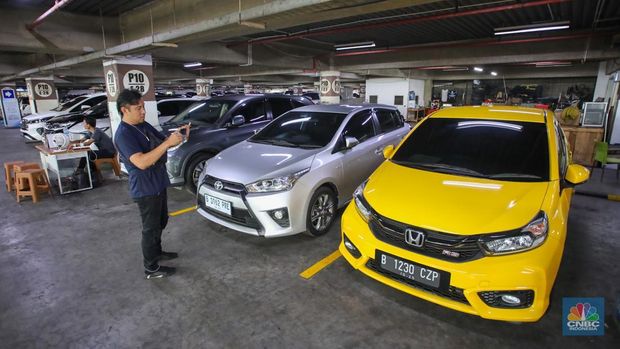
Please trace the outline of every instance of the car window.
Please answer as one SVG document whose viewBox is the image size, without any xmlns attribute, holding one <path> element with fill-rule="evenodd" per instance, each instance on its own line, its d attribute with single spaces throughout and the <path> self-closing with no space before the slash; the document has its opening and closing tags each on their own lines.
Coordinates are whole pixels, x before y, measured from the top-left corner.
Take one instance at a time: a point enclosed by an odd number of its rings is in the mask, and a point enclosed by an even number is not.
<svg viewBox="0 0 620 349">
<path fill-rule="evenodd" d="M 560 126 L 557 122 L 554 122 L 555 126 L 554 128 L 556 133 L 556 140 L 558 156 L 559 174 L 560 178 L 564 178 L 569 164 L 568 156 L 568 152 L 566 144 L 566 140 L 563 132 Z"/>
<path fill-rule="evenodd" d="M 60 105 L 50 110 L 55 111 L 63 111 L 68 109 L 81 102 L 87 98 L 86 96 L 79 96 L 68 101 L 60 104 Z"/>
<path fill-rule="evenodd" d="M 237 102 L 229 100 L 208 100 L 210 101 L 197 102 L 192 104 L 186 108 L 180 113 L 169 121 L 167 124 L 181 123 L 183 122 L 190 121 L 194 124 L 201 125 L 214 123 L 225 115 Z"/>
<path fill-rule="evenodd" d="M 364 110 L 354 115 L 349 121 L 343 131 L 343 137 L 354 137 L 361 143 L 375 135 L 372 112 L 371 110 Z"/>
<path fill-rule="evenodd" d="M 233 113 L 236 115 L 242 115 L 245 119 L 245 123 L 251 123 L 268 120 L 265 113 L 264 102 L 263 100 L 254 100 L 241 104 L 240 108 L 239 108 Z"/>
<path fill-rule="evenodd" d="M 293 105 L 293 108 L 296 108 L 304 106 L 309 104 L 311 103 L 306 104 L 300 101 L 294 99 L 292 100 L 291 101 Z"/>
<path fill-rule="evenodd" d="M 332 140 L 338 129 L 346 117 L 346 114 L 341 113 L 306 112 L 292 111 L 283 115 L 272 122 L 250 139 L 250 141 L 289 147 L 295 147 L 318 148 L 326 146 Z"/>
<path fill-rule="evenodd" d="M 437 118 L 431 118 L 424 121 L 403 143 L 391 159 L 394 163 L 428 171 L 509 181 L 549 181 L 549 152 L 546 125 L 542 123 L 492 120 Z"/>
<path fill-rule="evenodd" d="M 107 98 L 105 95 L 103 96 L 94 97 L 84 102 L 84 104 L 90 105 L 91 107 L 102 102 L 103 101 L 107 100 Z"/>
<path fill-rule="evenodd" d="M 167 101 L 162 101 L 157 104 L 157 108 L 160 114 L 160 116 L 169 116 L 178 114 L 178 105 L 175 103 L 171 101 L 165 102 Z"/>
<path fill-rule="evenodd" d="M 391 110 L 385 109 L 376 109 L 375 112 L 376 116 L 379 123 L 381 132 L 384 133 L 391 131 L 398 128 L 402 126 L 402 124 L 400 121 L 400 117 Z"/>
<path fill-rule="evenodd" d="M 293 104 L 292 106 L 291 100 L 283 98 L 272 98 L 274 99 L 269 99 L 272 111 L 272 117 L 275 118 L 292 109 L 293 109 Z"/>
</svg>

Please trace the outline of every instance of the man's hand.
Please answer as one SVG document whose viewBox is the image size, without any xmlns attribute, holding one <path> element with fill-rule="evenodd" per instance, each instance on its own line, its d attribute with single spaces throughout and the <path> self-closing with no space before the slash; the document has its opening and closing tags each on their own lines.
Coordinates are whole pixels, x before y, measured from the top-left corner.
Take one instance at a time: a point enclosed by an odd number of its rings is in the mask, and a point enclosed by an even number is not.
<svg viewBox="0 0 620 349">
<path fill-rule="evenodd" d="M 183 141 L 183 137 L 178 131 L 174 131 L 166 140 L 165 143 L 167 144 L 168 148 L 173 147 L 179 144 Z"/>
</svg>

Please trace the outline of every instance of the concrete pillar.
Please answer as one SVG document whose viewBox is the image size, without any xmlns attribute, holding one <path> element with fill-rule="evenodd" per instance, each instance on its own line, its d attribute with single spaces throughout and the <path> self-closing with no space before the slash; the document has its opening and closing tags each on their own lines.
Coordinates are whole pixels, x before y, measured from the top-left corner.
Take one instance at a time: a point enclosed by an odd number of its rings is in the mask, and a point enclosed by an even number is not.
<svg viewBox="0 0 620 349">
<path fill-rule="evenodd" d="M 27 89 L 32 114 L 33 113 L 42 113 L 50 110 L 58 106 L 59 103 L 57 90 L 52 76 L 44 77 L 26 78 Z"/>
<path fill-rule="evenodd" d="M 299 95 L 303 94 L 303 88 L 300 86 L 294 86 L 292 89 L 294 95 Z"/>
<path fill-rule="evenodd" d="M 424 87 L 424 100 L 423 102 L 425 107 L 429 107 L 431 102 L 432 98 L 433 80 L 427 79 L 429 80 L 425 80 Z M 465 96 L 464 94 L 464 99 L 463 99 L 465 102 Z"/>
<path fill-rule="evenodd" d="M 252 91 L 252 85 L 250 84 L 244 84 L 244 94 L 250 94 Z"/>
<path fill-rule="evenodd" d="M 146 55 L 138 57 L 131 57 L 119 58 L 103 61 L 104 75 L 106 83 L 106 89 L 112 134 L 114 134 L 120 123 L 122 116 L 117 110 L 117 99 L 120 92 L 124 89 L 131 89 L 139 91 L 142 95 L 145 103 L 145 108 L 146 114 L 145 121 L 149 123 L 155 127 L 159 127 L 157 107 L 154 90 L 155 89 L 153 76 L 152 63 L 152 59 L 150 55 Z"/>
<path fill-rule="evenodd" d="M 0 117 L 2 117 L 3 121 L 5 127 L 10 128 L 19 127 L 21 118 L 21 114 L 17 97 L 14 84 L 8 84 L 4 85 L 0 85 Z"/>
<path fill-rule="evenodd" d="M 365 101 L 366 93 L 366 85 L 365 83 L 361 83 L 359 89 L 359 98 L 363 101 Z"/>
<path fill-rule="evenodd" d="M 210 86 L 213 82 L 213 80 L 211 79 L 207 79 L 199 78 L 201 79 L 196 79 L 196 90 L 197 96 L 204 96 L 209 97 L 210 95 Z"/>
<path fill-rule="evenodd" d="M 341 88 L 340 83 L 340 71 L 322 71 L 320 74 L 320 104 L 340 104 L 340 92 Z"/>
</svg>

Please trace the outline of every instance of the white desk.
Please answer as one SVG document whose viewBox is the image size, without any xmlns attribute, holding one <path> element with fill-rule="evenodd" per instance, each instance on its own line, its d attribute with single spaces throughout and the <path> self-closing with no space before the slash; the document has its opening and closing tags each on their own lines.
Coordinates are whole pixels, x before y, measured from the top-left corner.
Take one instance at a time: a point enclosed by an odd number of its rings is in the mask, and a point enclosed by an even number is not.
<svg viewBox="0 0 620 349">
<path fill-rule="evenodd" d="M 35 147 L 40 153 L 41 163 L 48 177 L 51 181 L 50 172 L 54 173 L 58 184 L 59 190 L 61 195 L 76 192 L 92 189 L 93 188 L 90 167 L 88 164 L 88 150 L 84 149 L 80 150 L 71 150 L 53 151 L 43 145 L 38 145 Z M 86 171 L 88 175 L 88 186 L 76 189 L 68 188 L 64 188 L 61 179 L 63 178 L 72 176 L 76 167 L 75 164 L 76 160 L 81 158 L 85 158 L 87 162 Z"/>
</svg>

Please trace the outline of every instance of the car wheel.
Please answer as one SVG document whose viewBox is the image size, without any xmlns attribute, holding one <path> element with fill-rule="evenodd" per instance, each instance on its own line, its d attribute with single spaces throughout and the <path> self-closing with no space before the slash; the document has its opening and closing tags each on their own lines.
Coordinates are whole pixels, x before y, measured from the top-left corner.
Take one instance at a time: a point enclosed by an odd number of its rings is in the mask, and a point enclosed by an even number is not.
<svg viewBox="0 0 620 349">
<path fill-rule="evenodd" d="M 191 192 L 195 193 L 197 189 L 198 180 L 201 174 L 205 167 L 207 160 L 214 156 L 212 155 L 214 154 L 204 153 L 198 155 L 194 157 L 187 168 L 185 172 L 185 182 L 187 187 Z"/>
<path fill-rule="evenodd" d="M 336 201 L 337 201 L 335 194 L 329 187 L 320 187 L 313 195 L 310 201 L 307 214 L 307 232 L 313 236 L 320 236 L 325 234 L 329 229 L 335 220 L 337 209 Z"/>
</svg>

